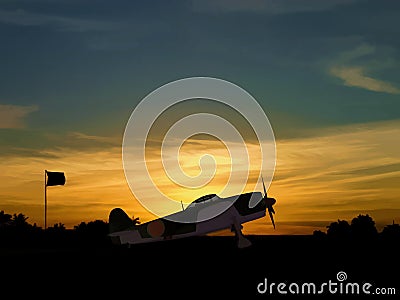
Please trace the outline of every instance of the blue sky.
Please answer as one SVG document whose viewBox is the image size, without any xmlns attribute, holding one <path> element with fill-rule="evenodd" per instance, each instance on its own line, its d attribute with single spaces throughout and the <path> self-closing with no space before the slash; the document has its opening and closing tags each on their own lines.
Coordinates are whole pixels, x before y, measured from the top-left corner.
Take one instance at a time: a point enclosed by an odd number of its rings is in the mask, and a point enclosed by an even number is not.
<svg viewBox="0 0 400 300">
<path fill-rule="evenodd" d="M 395 119 L 399 116 L 400 75 L 399 62 L 400 5 L 394 1 L 320 1 L 219 1 L 120 1 L 112 3 L 108 1 L 3 1 L 0 9 L 1 57 L 0 103 L 4 105 L 34 106 L 32 111 L 25 116 L 29 128 L 42 130 L 81 131 L 88 134 L 111 135 L 120 133 L 133 107 L 150 91 L 170 81 L 190 76 L 211 76 L 231 81 L 246 89 L 260 102 L 270 117 L 278 137 L 290 135 L 291 127 L 311 127 Z M 365 82 L 367 77 L 375 81 L 379 87 L 372 91 Z"/>
<path fill-rule="evenodd" d="M 110 168 L 120 184 L 125 184 L 121 175 L 120 147 L 125 126 L 134 107 L 151 91 L 171 81 L 192 76 L 209 76 L 228 80 L 245 89 L 257 99 L 269 118 L 278 142 L 278 170 L 275 182 L 276 191 L 286 191 L 295 201 L 297 196 L 303 201 L 324 195 L 336 204 L 322 210 L 329 204 L 312 202 L 309 212 L 301 211 L 290 220 L 307 219 L 318 209 L 324 221 L 340 214 L 334 214 L 337 204 L 335 196 L 343 192 L 343 186 L 350 187 L 343 196 L 344 205 L 351 217 L 365 203 L 354 204 L 357 199 L 367 200 L 369 210 L 394 208 L 391 214 L 383 211 L 381 221 L 388 222 L 400 211 L 397 202 L 400 157 L 395 149 L 400 143 L 398 139 L 400 101 L 400 1 L 329 0 L 247 0 L 129 1 L 5 0 L 0 2 L 0 152 L 3 160 L 1 181 L 9 185 L 0 196 L 3 206 L 15 213 L 17 205 L 27 205 L 31 194 L 41 197 L 42 170 L 46 164 L 57 169 L 70 168 L 82 182 L 87 168 L 95 173 L 110 156 L 114 163 Z M 87 191 L 86 208 L 97 205 L 97 194 L 91 197 L 83 182 L 79 191 Z M 387 190 L 391 199 L 375 207 L 375 198 Z M 41 202 L 30 208 L 34 220 L 41 220 Z M 69 216 L 78 212 L 60 200 L 59 209 Z M 383 180 L 382 186 L 370 191 L 372 171 L 376 179 Z M 32 182 L 29 193 L 18 195 L 23 182 Z M 58 149 L 70 149 L 70 154 L 60 160 Z M 111 184 L 109 173 L 101 173 L 104 185 Z M 108 195 L 111 200 L 122 185 L 116 184 Z M 104 200 L 102 214 L 115 204 Z M 362 172 L 359 185 L 351 181 L 358 172 Z M 308 186 L 317 187 L 311 196 L 303 189 Z M 19 182 L 24 173 L 34 174 L 34 180 L 28 176 Z M 80 167 L 72 163 L 84 157 Z M 71 195 L 71 201 L 80 201 L 79 196 Z M 93 165 L 87 165 L 89 157 L 93 157 Z M 20 173 L 12 175 L 17 166 Z M 304 202 L 298 202 L 300 210 Z"/>
</svg>

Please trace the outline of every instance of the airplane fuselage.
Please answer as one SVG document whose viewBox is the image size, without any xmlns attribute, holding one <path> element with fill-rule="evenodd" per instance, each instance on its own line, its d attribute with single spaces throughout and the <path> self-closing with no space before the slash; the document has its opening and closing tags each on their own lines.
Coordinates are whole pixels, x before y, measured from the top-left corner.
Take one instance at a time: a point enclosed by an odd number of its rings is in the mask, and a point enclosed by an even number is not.
<svg viewBox="0 0 400 300">
<path fill-rule="evenodd" d="M 191 204 L 184 210 L 168 216 L 150 221 L 143 224 L 109 233 L 114 243 L 121 244 L 137 244 L 202 235 L 216 231 L 234 228 L 238 231 L 241 224 L 266 216 L 266 207 L 260 192 L 254 192 L 226 198 L 215 197 L 205 201 Z M 111 215 L 113 212 L 110 213 L 110 224 L 116 217 Z M 216 216 L 210 217 L 215 212 L 219 213 Z M 119 212 L 115 211 L 114 214 L 121 213 L 119 208 Z M 186 220 L 195 220 L 189 222 Z M 250 204 L 257 203 L 253 206 Z"/>
</svg>

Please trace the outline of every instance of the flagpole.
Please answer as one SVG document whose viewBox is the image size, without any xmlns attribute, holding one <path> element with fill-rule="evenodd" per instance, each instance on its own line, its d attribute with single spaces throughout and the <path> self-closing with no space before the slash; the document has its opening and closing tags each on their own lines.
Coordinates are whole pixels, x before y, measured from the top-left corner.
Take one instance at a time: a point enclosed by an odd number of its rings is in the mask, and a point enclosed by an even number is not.
<svg viewBox="0 0 400 300">
<path fill-rule="evenodd" d="M 64 172 L 53 172 L 45 170 L 44 177 L 44 228 L 46 231 L 47 227 L 47 186 L 64 185 L 66 180 L 65 177 Z"/>
<path fill-rule="evenodd" d="M 47 191 L 46 176 L 47 170 L 45 170 L 44 177 L 44 228 L 46 231 L 47 227 Z"/>
</svg>

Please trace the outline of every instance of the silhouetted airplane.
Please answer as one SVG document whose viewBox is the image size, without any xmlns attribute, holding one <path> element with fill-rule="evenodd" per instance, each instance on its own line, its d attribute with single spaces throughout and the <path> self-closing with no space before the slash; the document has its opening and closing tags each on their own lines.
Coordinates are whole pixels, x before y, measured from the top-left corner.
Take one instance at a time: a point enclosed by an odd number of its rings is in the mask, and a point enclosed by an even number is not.
<svg viewBox="0 0 400 300">
<path fill-rule="evenodd" d="M 268 210 L 274 229 L 275 225 L 273 215 L 275 212 L 272 206 L 276 203 L 276 200 L 267 196 L 265 185 L 263 179 L 264 198 L 261 192 L 257 192 L 247 193 L 226 198 L 221 198 L 214 194 L 205 195 L 197 199 L 184 209 L 182 211 L 138 225 L 120 208 L 114 208 L 110 213 L 109 218 L 110 236 L 113 244 L 125 244 L 129 246 L 135 244 L 152 242 L 196 236 L 230 228 L 236 234 L 239 248 L 249 247 L 252 243 L 242 235 L 242 224 L 265 216 Z M 210 213 L 215 213 L 217 210 L 222 212 L 216 216 L 209 218 Z M 196 220 L 189 222 L 185 222 L 185 220 Z"/>
</svg>

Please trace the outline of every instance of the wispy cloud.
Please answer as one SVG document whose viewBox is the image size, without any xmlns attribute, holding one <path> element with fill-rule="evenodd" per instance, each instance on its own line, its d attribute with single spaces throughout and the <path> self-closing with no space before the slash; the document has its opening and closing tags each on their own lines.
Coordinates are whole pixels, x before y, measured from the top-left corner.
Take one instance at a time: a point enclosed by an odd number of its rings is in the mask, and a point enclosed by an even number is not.
<svg viewBox="0 0 400 300">
<path fill-rule="evenodd" d="M 400 94 L 400 88 L 397 87 L 392 83 L 372 77 L 367 73 L 371 73 L 371 69 L 377 68 L 378 65 L 381 69 L 388 64 L 382 63 L 378 64 L 376 59 L 371 58 L 372 56 L 376 56 L 376 47 L 368 44 L 363 43 L 357 47 L 348 51 L 345 51 L 339 54 L 334 63 L 330 66 L 329 71 L 330 74 L 342 80 L 345 86 L 356 87 L 376 92 L 380 92 L 392 94 Z M 360 63 L 360 59 L 364 61 Z"/>
<path fill-rule="evenodd" d="M 219 13 L 242 12 L 264 13 L 273 14 L 280 14 L 328 10 L 338 5 L 344 5 L 356 2 L 356 0 L 335 0 L 331 1 L 309 0 L 249 0 L 245 1 L 241 0 L 192 0 L 191 3 L 193 10 L 201 12 Z"/>
<path fill-rule="evenodd" d="M 353 60 L 373 54 L 376 52 L 376 47 L 372 45 L 365 43 L 363 43 L 353 49 L 346 51 L 344 51 L 340 53 L 338 59 L 337 57 L 337 62 L 339 62 L 343 64 L 351 62 Z"/>
<path fill-rule="evenodd" d="M 34 105 L 28 106 L 20 106 L 14 105 L 0 104 L 0 128 L 23 128 L 25 125 L 24 121 L 27 116 L 31 113 L 38 110 L 38 106 Z"/>
<path fill-rule="evenodd" d="M 107 31 L 116 29 L 119 25 L 114 22 L 110 22 L 108 21 L 67 17 L 58 15 L 35 13 L 20 9 L 16 10 L 0 10 L 0 22 L 3 23 L 22 26 L 36 26 L 47 25 L 54 26 L 55 29 L 63 31 L 81 32 L 94 31 Z"/>
<path fill-rule="evenodd" d="M 382 80 L 376 79 L 366 75 L 366 71 L 364 67 L 356 66 L 335 66 L 330 69 L 330 73 L 344 81 L 344 85 L 348 86 L 357 87 L 372 91 L 378 92 L 382 92 L 392 94 L 400 94 L 400 88 L 399 88 L 388 82 Z"/>
<path fill-rule="evenodd" d="M 95 141 L 96 142 L 109 144 L 116 145 L 121 143 L 121 138 L 113 136 L 109 137 L 110 136 L 104 136 L 88 135 L 84 133 L 78 132 L 72 132 L 68 134 L 70 137 L 75 138 L 81 140 Z"/>
<path fill-rule="evenodd" d="M 398 198 L 400 190 L 396 183 L 400 178 L 400 156 L 397 150 L 400 145 L 400 120 L 395 121 L 371 123 L 338 127 L 325 131 L 319 136 L 300 139 L 281 140 L 277 145 L 278 157 L 276 175 L 271 186 L 271 194 L 280 199 L 276 209 L 280 211 L 280 221 L 303 220 L 312 221 L 326 219 L 334 220 L 338 218 L 348 219 L 359 213 L 367 211 L 378 211 L 384 209 L 393 209 L 392 213 L 373 215 L 381 221 L 386 218 L 395 217 L 399 207 Z"/>
</svg>

